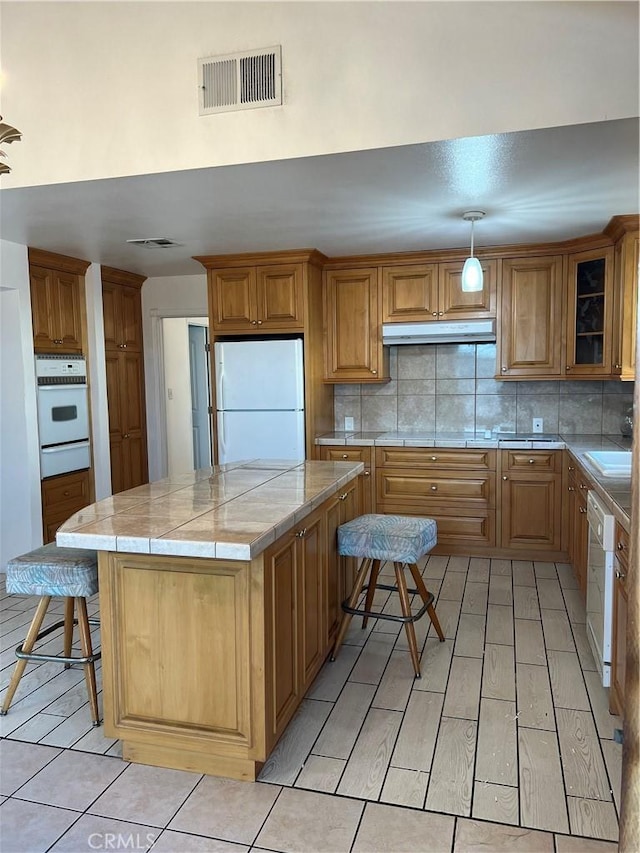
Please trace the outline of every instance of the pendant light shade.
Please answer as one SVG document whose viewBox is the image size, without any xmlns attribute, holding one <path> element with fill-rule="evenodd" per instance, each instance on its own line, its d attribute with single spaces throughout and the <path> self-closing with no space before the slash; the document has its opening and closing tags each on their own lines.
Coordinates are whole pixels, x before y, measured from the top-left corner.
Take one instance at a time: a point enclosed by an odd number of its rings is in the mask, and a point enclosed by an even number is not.
<svg viewBox="0 0 640 853">
<path fill-rule="evenodd" d="M 463 220 L 471 222 L 471 240 L 470 257 L 465 261 L 462 272 L 461 280 L 462 292 L 478 292 L 483 290 L 483 271 L 479 260 L 473 255 L 474 247 L 474 222 L 484 217 L 485 213 L 482 211 L 470 211 L 463 214 Z"/>
</svg>

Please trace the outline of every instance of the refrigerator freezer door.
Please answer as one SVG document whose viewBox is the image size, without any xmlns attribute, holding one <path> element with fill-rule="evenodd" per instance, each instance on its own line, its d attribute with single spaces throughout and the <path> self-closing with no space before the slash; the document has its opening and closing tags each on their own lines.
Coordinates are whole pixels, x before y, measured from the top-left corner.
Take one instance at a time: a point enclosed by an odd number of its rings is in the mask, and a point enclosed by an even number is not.
<svg viewBox="0 0 640 853">
<path fill-rule="evenodd" d="M 234 412 L 217 412 L 217 423 L 219 463 L 233 462 L 260 458 L 267 459 L 304 460 L 305 454 L 304 415 L 303 411 L 289 412 L 284 411 Z"/>
<path fill-rule="evenodd" d="M 216 394 L 216 406 L 218 410 L 244 411 L 249 410 L 298 410 L 304 408 L 304 383 L 302 339 L 287 340 L 269 340 L 238 342 L 215 342 Z"/>
</svg>

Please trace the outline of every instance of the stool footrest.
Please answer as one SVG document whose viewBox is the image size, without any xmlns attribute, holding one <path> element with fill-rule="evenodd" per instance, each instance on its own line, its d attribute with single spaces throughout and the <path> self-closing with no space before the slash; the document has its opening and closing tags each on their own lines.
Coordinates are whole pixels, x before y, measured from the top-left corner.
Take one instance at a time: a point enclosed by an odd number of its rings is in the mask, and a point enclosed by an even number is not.
<svg viewBox="0 0 640 853">
<path fill-rule="evenodd" d="M 80 657 L 76 657 L 60 655 L 49 655 L 41 653 L 27 652 L 23 651 L 24 642 L 16 647 L 15 654 L 18 659 L 30 661 L 40 661 L 69 664 L 82 664 L 93 663 L 101 658 L 101 652 L 99 651 L 88 656 Z M 64 620 L 60 620 L 42 630 L 37 634 L 34 643 L 57 630 L 65 625 Z M 89 619 L 89 624 L 99 624 L 99 620 L 95 619 Z M 73 625 L 78 625 L 78 620 L 74 619 Z"/>
<path fill-rule="evenodd" d="M 370 618 L 381 619 L 403 623 L 414 622 L 423 616 L 428 609 L 434 602 L 434 598 L 433 594 L 429 593 L 427 598 L 420 610 L 410 616 L 399 616 L 391 614 L 385 614 L 378 611 L 371 611 L 350 607 L 348 603 L 349 599 L 343 601 L 341 606 L 343 611 L 352 615 L 359 615 Z M 391 591 L 397 591 L 397 586 L 377 583 L 376 588 Z M 407 588 L 408 594 L 419 594 L 417 589 Z M 368 583 L 362 587 L 362 592 L 370 588 Z"/>
</svg>

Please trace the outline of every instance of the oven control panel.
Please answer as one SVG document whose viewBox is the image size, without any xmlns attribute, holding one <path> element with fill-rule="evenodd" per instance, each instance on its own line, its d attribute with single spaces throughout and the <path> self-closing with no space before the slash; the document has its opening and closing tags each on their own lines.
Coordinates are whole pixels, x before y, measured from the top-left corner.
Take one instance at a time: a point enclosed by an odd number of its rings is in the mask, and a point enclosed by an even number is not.
<svg viewBox="0 0 640 853">
<path fill-rule="evenodd" d="M 44 355 L 38 355 L 35 362 L 38 385 L 69 385 L 84 384 L 86 380 L 86 362 L 84 356 Z"/>
</svg>

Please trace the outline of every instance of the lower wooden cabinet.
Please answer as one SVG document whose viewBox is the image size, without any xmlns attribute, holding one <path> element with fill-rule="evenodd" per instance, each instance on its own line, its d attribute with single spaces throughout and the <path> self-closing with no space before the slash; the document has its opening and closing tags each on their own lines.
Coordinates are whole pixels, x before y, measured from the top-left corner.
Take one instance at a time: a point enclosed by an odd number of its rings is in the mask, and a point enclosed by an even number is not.
<svg viewBox="0 0 640 853">
<path fill-rule="evenodd" d="M 616 544 L 615 572 L 613 598 L 613 624 L 612 647 L 611 683 L 609 692 L 610 710 L 613 714 L 622 715 L 624 707 L 626 664 L 627 606 L 628 599 L 627 580 L 629 553 L 629 534 L 616 522 L 615 540 Z"/>
<path fill-rule="evenodd" d="M 552 450 L 501 450 L 501 500 L 502 518 L 500 543 L 503 548 L 515 550 L 560 552 L 562 544 L 562 495 L 561 452 Z"/>
<path fill-rule="evenodd" d="M 41 485 L 43 522 L 43 532 L 44 544 L 55 541 L 55 536 L 58 529 L 71 515 L 91 503 L 89 470 L 83 470 L 48 478 L 42 481 Z"/>
<path fill-rule="evenodd" d="M 569 559 L 582 594 L 586 599 L 587 577 L 588 543 L 589 535 L 587 517 L 587 499 L 588 491 L 592 485 L 580 467 L 569 457 L 567 463 L 568 475 L 567 484 L 568 508 L 567 506 L 568 545 Z"/>
<path fill-rule="evenodd" d="M 135 352 L 106 353 L 106 369 L 112 485 L 112 490 L 114 494 L 148 482 L 148 475 L 143 354 Z"/>
<path fill-rule="evenodd" d="M 364 463 L 364 470 L 361 491 L 361 514 L 375 513 L 375 486 L 373 446 L 324 446 L 320 445 L 318 450 L 317 458 L 328 461 L 360 461 Z"/>
</svg>

